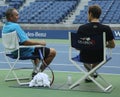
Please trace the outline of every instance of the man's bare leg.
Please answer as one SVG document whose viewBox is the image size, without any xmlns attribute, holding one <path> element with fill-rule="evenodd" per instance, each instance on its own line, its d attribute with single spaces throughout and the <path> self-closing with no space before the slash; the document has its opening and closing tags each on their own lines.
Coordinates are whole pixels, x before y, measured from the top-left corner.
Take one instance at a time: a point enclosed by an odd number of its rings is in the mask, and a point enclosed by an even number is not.
<svg viewBox="0 0 120 97">
<path fill-rule="evenodd" d="M 93 69 L 93 68 L 97 66 L 97 64 L 88 64 L 84 63 L 84 66 L 88 72 Z M 90 75 L 95 78 L 97 77 L 97 73 L 95 72 L 94 72 Z M 93 82 L 88 78 L 87 79 L 86 77 L 85 82 Z"/>
<path fill-rule="evenodd" d="M 56 55 L 56 53 L 55 49 L 51 48 L 50 49 L 50 53 L 46 59 L 44 60 L 46 64 L 42 63 L 44 64 L 41 64 L 40 71 L 43 72 L 44 70 L 52 61 Z M 47 66 L 46 66 L 46 65 L 47 65 Z"/>
</svg>

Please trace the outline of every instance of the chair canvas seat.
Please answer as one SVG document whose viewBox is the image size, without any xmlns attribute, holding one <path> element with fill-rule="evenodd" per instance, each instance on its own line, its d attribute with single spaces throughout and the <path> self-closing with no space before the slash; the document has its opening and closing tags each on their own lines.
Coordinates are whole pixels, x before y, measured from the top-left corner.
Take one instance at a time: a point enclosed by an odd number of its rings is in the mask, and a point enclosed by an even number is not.
<svg viewBox="0 0 120 97">
<path fill-rule="evenodd" d="M 31 59 L 33 60 L 40 57 L 38 56 L 32 55 L 34 56 L 26 56 L 28 57 L 24 56 L 20 56 L 19 59 L 20 60 L 26 60 Z M 7 54 L 5 55 L 13 59 L 17 59 L 17 57 L 16 57 L 12 54 Z"/>
<path fill-rule="evenodd" d="M 81 82 L 87 78 L 88 78 L 95 84 L 99 87 L 101 91 L 106 92 L 108 92 L 112 90 L 112 85 L 107 81 L 106 81 L 99 73 L 98 76 L 101 80 L 101 82 L 100 82 L 92 77 L 91 74 L 95 72 L 100 68 L 107 62 L 108 62 L 111 58 L 112 60 L 111 53 L 112 55 L 111 50 L 110 50 L 107 55 L 106 49 L 107 51 L 106 46 L 106 41 L 105 32 L 102 33 L 97 35 L 98 34 L 94 35 L 96 34 L 92 35 L 88 35 L 89 39 L 88 39 L 85 38 L 87 37 L 83 35 L 77 35 L 76 33 L 70 32 L 69 33 L 69 39 L 70 43 L 69 54 L 69 59 L 72 63 L 81 73 L 81 71 L 85 74 L 80 78 L 78 78 L 78 80 L 72 84 L 69 88 L 70 89 L 72 89 L 81 84 Z M 80 63 L 84 63 L 80 61 L 80 56 L 78 55 L 73 57 L 72 53 L 74 48 L 75 49 L 77 50 L 75 51 L 78 51 L 78 49 L 80 54 L 80 50 L 83 49 L 87 50 L 87 49 L 91 50 L 89 49 L 95 50 L 93 49 L 97 50 L 102 48 L 103 50 L 103 61 L 99 62 L 99 64 L 88 72 L 84 69 L 83 69 L 82 65 L 78 64 Z M 92 39 L 92 42 L 88 42 L 88 40 L 91 39 Z M 94 64 L 92 63 L 87 63 L 90 64 Z M 81 39 L 83 40 L 85 41 L 81 41 Z M 86 63 L 88 62 L 83 62 Z M 104 83 L 105 85 L 102 84 Z"/>
<path fill-rule="evenodd" d="M 78 62 L 82 62 L 80 60 L 80 56 L 78 55 L 74 57 L 73 56 L 72 60 Z M 111 55 L 110 57 L 108 57 L 106 56 L 106 62 L 112 59 Z M 92 64 L 94 63 L 90 63 L 88 64 Z"/>
</svg>

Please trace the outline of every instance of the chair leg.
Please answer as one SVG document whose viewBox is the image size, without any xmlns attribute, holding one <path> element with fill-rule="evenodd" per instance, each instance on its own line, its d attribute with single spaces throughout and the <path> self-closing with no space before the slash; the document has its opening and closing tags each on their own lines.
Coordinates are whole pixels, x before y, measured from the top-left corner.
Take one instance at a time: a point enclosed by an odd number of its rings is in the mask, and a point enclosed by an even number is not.
<svg viewBox="0 0 120 97">
<path fill-rule="evenodd" d="M 30 83 L 28 82 L 24 82 L 24 83 L 19 80 L 29 80 L 30 78 L 29 77 L 19 78 L 18 77 L 16 73 L 12 70 L 13 71 L 10 70 L 7 75 L 5 79 L 5 81 L 12 81 L 16 80 L 19 85 L 22 85 Z M 14 77 L 13 78 L 9 78 L 9 77 L 12 73 Z"/>
<path fill-rule="evenodd" d="M 10 68 L 10 69 L 7 74 L 5 78 L 5 81 L 12 81 L 16 80 L 19 85 L 22 85 L 29 84 L 29 82 L 22 82 L 19 80 L 26 80 L 31 79 L 29 77 L 19 78 L 18 77 L 16 73 L 15 74 L 15 69 L 14 68 L 16 64 L 18 61 L 18 59 L 17 59 L 13 62 L 10 61 L 9 58 L 5 57 L 8 64 Z M 13 78 L 10 78 L 10 75 L 13 75 Z"/>
<path fill-rule="evenodd" d="M 87 78 L 87 77 L 91 79 L 103 92 L 107 92 L 111 90 L 112 90 L 112 85 L 106 81 L 103 77 L 98 74 L 99 78 L 105 83 L 105 86 L 101 84 L 98 82 L 97 83 L 97 79 L 96 81 L 93 77 L 89 76 L 101 66 L 105 63 L 104 62 L 102 63 L 98 66 L 94 68 L 88 72 L 87 72 L 80 67 L 80 65 L 79 65 L 74 61 L 71 60 L 71 61 L 78 69 L 84 73 L 84 76 L 78 80 L 69 87 L 69 89 L 72 89 L 81 84 L 81 82 Z"/>
<path fill-rule="evenodd" d="M 106 81 L 103 77 L 99 75 L 100 79 L 105 83 L 105 86 L 96 81 L 93 77 L 89 76 L 91 73 L 87 72 L 89 73 L 86 73 L 83 77 L 78 80 L 68 88 L 71 89 L 72 89 L 81 84 L 82 81 L 86 79 L 84 78 L 88 78 L 87 77 L 91 79 L 103 92 L 107 92 L 111 90 L 112 90 L 112 85 Z"/>
</svg>

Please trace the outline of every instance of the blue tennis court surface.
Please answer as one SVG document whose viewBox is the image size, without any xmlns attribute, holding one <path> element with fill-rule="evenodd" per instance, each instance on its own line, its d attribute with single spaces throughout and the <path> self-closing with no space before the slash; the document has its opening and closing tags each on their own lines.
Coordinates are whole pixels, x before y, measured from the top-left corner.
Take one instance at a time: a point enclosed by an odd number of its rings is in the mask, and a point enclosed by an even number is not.
<svg viewBox="0 0 120 97">
<path fill-rule="evenodd" d="M 52 44 L 50 43 L 46 46 L 50 47 L 55 48 L 57 52 L 57 54 L 55 58 L 51 64 L 50 66 L 51 66 L 53 70 L 58 71 L 70 71 L 77 72 L 78 70 L 69 60 L 69 45 L 67 44 Z M 120 74 L 120 64 L 119 66 L 120 60 L 119 62 L 120 58 L 120 47 L 118 44 L 113 50 L 112 59 L 101 68 L 100 67 L 99 72 L 104 73 L 116 74 Z M 3 54 L 0 54 L 0 69 L 7 69 L 9 68 L 8 64 L 4 63 L 5 62 L 5 58 L 4 58 Z M 32 67 L 32 65 L 31 61 L 27 61 L 27 63 L 20 63 L 17 65 L 18 67 L 22 66 L 23 68 L 23 64 L 25 67 L 31 66 L 29 67 Z M 0 52 L 4 51 L 3 50 L 3 47 L 0 43 Z M 22 62 L 24 61 L 19 61 Z"/>
</svg>

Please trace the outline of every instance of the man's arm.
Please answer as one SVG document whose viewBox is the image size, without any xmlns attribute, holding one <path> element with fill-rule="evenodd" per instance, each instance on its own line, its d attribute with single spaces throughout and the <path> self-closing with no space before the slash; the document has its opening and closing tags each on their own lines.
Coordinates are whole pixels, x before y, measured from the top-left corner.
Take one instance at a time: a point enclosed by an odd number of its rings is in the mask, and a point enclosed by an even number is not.
<svg viewBox="0 0 120 97">
<path fill-rule="evenodd" d="M 112 40 L 107 42 L 106 47 L 109 48 L 114 48 L 115 46 L 115 44 L 114 39 Z"/>
<path fill-rule="evenodd" d="M 36 41 L 32 40 L 28 40 L 24 42 L 21 44 L 26 45 L 41 45 L 46 46 L 46 42 L 44 41 Z"/>
</svg>

